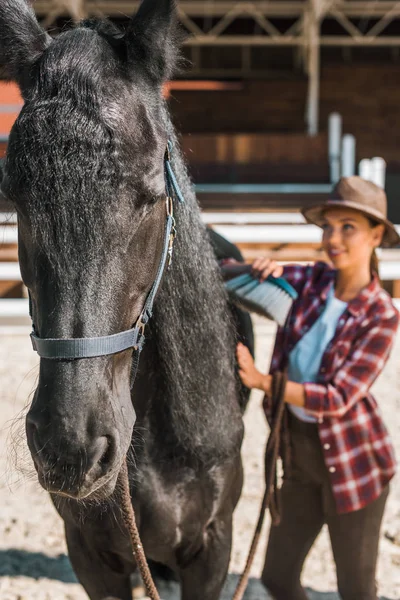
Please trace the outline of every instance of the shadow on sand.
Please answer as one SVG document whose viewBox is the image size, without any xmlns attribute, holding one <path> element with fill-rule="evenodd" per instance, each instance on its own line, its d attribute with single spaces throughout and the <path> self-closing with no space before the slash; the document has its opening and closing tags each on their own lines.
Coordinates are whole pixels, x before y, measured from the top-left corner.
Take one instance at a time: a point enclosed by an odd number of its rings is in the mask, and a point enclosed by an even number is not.
<svg viewBox="0 0 400 600">
<path fill-rule="evenodd" d="M 63 554 L 54 557 L 50 557 L 42 553 L 32 552 L 16 549 L 0 550 L 0 576 L 16 577 L 21 576 L 30 577 L 34 579 L 39 579 L 43 578 L 52 579 L 66 583 L 78 583 L 67 555 Z"/>
<path fill-rule="evenodd" d="M 30 577 L 34 579 L 46 578 L 68 583 L 78 583 L 67 556 L 63 554 L 56 557 L 49 557 L 44 554 L 15 549 L 0 550 L 0 576 L 16 577 L 21 576 Z M 270 598 L 259 580 L 251 578 L 243 600 L 269 600 Z M 162 600 L 180 600 L 178 584 L 174 582 L 161 582 L 158 587 Z M 321 592 L 307 588 L 309 600 L 341 600 L 336 592 Z M 238 575 L 229 574 L 221 600 L 231 600 L 238 580 Z M 393 598 L 381 597 L 380 600 L 397 600 Z"/>
</svg>

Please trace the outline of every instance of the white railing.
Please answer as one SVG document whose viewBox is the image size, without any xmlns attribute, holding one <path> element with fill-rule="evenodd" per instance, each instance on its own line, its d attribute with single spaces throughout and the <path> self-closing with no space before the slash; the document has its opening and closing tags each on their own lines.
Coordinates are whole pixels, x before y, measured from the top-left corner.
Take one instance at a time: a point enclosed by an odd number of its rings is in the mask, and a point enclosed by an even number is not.
<svg viewBox="0 0 400 600">
<path fill-rule="evenodd" d="M 6 299 L 2 298 L 4 299 L 0 299 L 0 319 L 11 319 L 16 317 L 20 318 L 25 317 L 29 318 L 29 301 L 26 299 Z"/>
<path fill-rule="evenodd" d="M 317 226 L 305 224 L 302 214 L 295 212 L 238 213 L 232 212 L 203 212 L 203 218 L 206 223 L 212 225 L 216 231 L 233 243 L 248 243 L 291 244 L 296 243 L 313 244 L 321 242 L 321 231 Z M 398 252 L 385 251 L 381 254 L 380 267 L 380 276 L 382 280 L 400 280 L 400 262 Z M 0 318 L 8 318 L 28 316 L 28 301 L 24 299 L 0 299 Z M 11 213 L 2 213 L 0 217 L 0 244 L 16 244 L 18 237 L 15 214 Z M 0 262 L 0 281 L 11 281 L 20 282 L 22 278 L 18 262 Z M 400 226 L 396 225 L 397 230 L 400 234 Z"/>
<path fill-rule="evenodd" d="M 18 231 L 16 226 L 6 225 L 0 225 L 0 245 L 3 244 L 16 244 L 18 240 Z"/>
<path fill-rule="evenodd" d="M 305 224 L 304 218 L 300 212 L 216 212 L 207 212 L 202 213 L 203 220 L 206 224 L 215 225 L 219 224 L 234 225 L 265 224 Z"/>
<path fill-rule="evenodd" d="M 0 319 L 6 319 L 16 317 L 28 317 L 29 314 L 28 299 L 4 299 L 0 299 Z M 380 261 L 379 269 L 380 273 L 380 277 L 382 281 L 400 279 L 400 260 L 389 261 Z M 14 281 L 19 282 L 20 280 L 20 273 L 18 263 L 0 263 L 0 280 Z M 400 298 L 396 302 L 400 305 Z"/>
<path fill-rule="evenodd" d="M 21 281 L 21 275 L 20 270 L 19 263 L 15 262 L 0 262 L 0 281 Z"/>
<path fill-rule="evenodd" d="M 12 212 L 4 212 L 0 213 L 0 225 L 9 224 L 16 224 L 17 222 L 17 214 Z"/>
</svg>

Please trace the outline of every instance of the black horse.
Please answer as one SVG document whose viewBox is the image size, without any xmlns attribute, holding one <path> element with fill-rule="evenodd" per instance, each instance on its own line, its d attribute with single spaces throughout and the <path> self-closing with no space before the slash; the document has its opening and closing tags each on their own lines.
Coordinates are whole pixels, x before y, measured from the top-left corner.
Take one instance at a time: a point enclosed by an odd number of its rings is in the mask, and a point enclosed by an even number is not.
<svg viewBox="0 0 400 600">
<path fill-rule="evenodd" d="M 118 473 L 127 454 L 132 498 L 147 558 L 172 570 L 180 580 L 183 600 L 218 600 L 227 572 L 231 549 L 232 515 L 242 487 L 241 445 L 243 429 L 235 376 L 234 343 L 225 294 L 208 238 L 161 94 L 163 82 L 171 75 L 177 56 L 173 0 L 145 0 L 124 34 L 107 22 L 86 22 L 52 40 L 40 27 L 26 0 L 0 0 L 0 70 L 19 84 L 25 103 L 10 136 L 2 186 L 4 196 L 14 203 L 18 215 L 20 264 L 23 279 L 30 292 L 36 335 L 41 338 L 94 338 L 129 330 L 137 320 L 157 273 L 164 242 L 165 202 L 164 154 L 168 138 L 173 143 L 172 164 L 186 202 L 175 206 L 177 235 L 172 266 L 165 276 L 155 304 L 133 391 L 130 387 L 132 350 L 106 356 L 69 360 L 41 359 L 39 381 L 26 421 L 27 439 L 40 482 L 48 491 L 64 522 L 70 557 L 76 574 L 92 600 L 113 596 L 122 600 L 131 599 L 130 575 L 136 569 L 118 505 Z"/>
</svg>

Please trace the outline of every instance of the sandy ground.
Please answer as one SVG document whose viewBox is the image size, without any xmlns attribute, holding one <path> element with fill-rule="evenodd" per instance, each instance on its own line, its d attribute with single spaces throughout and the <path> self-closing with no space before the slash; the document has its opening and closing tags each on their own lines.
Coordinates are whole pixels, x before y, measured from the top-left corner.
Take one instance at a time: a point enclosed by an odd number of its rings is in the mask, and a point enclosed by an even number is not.
<svg viewBox="0 0 400 600">
<path fill-rule="evenodd" d="M 75 578 L 67 557 L 62 524 L 47 495 L 40 487 L 32 473 L 30 459 L 26 452 L 24 437 L 14 432 L 23 430 L 20 415 L 35 385 L 37 373 L 37 359 L 30 347 L 27 327 L 11 329 L 0 325 L 0 588 L 0 600 L 83 600 L 87 597 Z M 254 393 L 245 417 L 246 435 L 243 451 L 246 477 L 244 491 L 235 515 L 234 542 L 230 574 L 222 600 L 228 600 L 235 584 L 236 574 L 242 570 L 257 516 L 263 489 L 262 470 L 262 458 L 267 429 L 260 407 L 261 395 Z M 400 600 L 400 476 L 393 483 L 383 526 L 378 574 L 379 589 L 381 600 Z M 337 600 L 335 573 L 327 532 L 323 530 L 306 562 L 303 579 L 311 600 Z M 374 389 L 397 448 L 397 456 L 400 457 L 400 334 L 389 362 Z M 274 332 L 272 324 L 258 320 L 256 326 L 258 367 L 265 369 L 271 350 Z M 267 600 L 267 595 L 258 581 L 263 559 L 268 525 L 267 521 L 262 542 L 252 570 L 252 577 L 245 600 Z M 177 600 L 179 595 L 175 586 L 162 590 L 163 600 Z M 22 473 L 15 468 L 13 457 L 16 449 L 23 468 Z"/>
</svg>

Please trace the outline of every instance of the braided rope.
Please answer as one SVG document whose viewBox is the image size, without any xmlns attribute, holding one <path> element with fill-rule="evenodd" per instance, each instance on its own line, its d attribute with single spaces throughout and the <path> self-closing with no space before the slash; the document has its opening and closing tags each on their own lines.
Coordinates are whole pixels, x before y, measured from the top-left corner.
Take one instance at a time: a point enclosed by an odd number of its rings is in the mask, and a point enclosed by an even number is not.
<svg viewBox="0 0 400 600">
<path fill-rule="evenodd" d="M 122 499 L 122 509 L 124 521 L 129 533 L 136 562 L 140 572 L 146 591 L 148 597 L 152 600 L 161 600 L 151 575 L 144 552 L 136 522 L 135 515 L 131 500 L 129 484 L 127 464 L 125 459 L 119 476 L 122 488 L 121 501 Z"/>
</svg>

